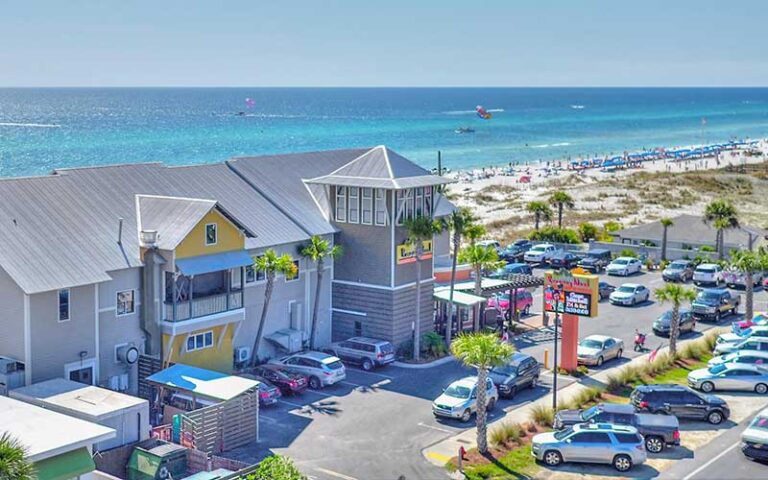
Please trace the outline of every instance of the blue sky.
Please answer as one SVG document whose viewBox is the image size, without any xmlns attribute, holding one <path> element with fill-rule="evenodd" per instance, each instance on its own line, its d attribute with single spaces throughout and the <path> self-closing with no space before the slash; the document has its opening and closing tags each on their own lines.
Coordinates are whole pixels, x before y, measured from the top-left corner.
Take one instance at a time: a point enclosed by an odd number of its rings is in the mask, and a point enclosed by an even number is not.
<svg viewBox="0 0 768 480">
<path fill-rule="evenodd" d="M 726 2 L 705 0 L 581 1 L 554 0 L 458 1 L 283 0 L 163 1 L 0 0 L 0 86 L 541 86 L 711 86 L 768 85 L 768 11 L 763 0 Z"/>
</svg>

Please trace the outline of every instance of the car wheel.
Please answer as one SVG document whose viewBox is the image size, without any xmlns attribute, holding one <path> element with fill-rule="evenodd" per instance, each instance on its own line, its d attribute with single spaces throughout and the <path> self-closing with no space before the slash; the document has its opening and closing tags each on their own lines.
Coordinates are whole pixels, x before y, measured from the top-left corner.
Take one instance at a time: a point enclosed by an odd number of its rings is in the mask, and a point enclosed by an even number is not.
<svg viewBox="0 0 768 480">
<path fill-rule="evenodd" d="M 373 364 L 370 359 L 367 359 L 367 358 L 363 360 L 362 365 L 363 370 L 368 371 L 372 370 L 373 368 Z"/>
<path fill-rule="evenodd" d="M 495 398 L 491 398 L 488 403 L 486 409 L 488 411 L 493 411 L 496 405 L 496 400 Z"/>
<path fill-rule="evenodd" d="M 322 385 L 320 379 L 314 376 L 311 376 L 309 380 L 309 387 L 315 390 L 320 389 Z"/>
<path fill-rule="evenodd" d="M 467 422 L 471 419 L 471 414 L 472 416 L 470 409 L 466 409 L 463 413 L 460 419 L 461 421 L 466 423 Z"/>
<path fill-rule="evenodd" d="M 623 351 L 624 350 L 620 349 L 617 352 L 616 357 L 614 358 L 619 359 L 622 357 Z"/>
<path fill-rule="evenodd" d="M 510 399 L 511 399 L 515 397 L 516 395 L 517 387 L 515 386 L 511 386 L 510 389 L 509 393 L 505 396 Z"/>
<path fill-rule="evenodd" d="M 530 313 L 530 305 L 526 305 L 526 306 L 523 310 L 523 315 L 528 316 Z"/>
<path fill-rule="evenodd" d="M 620 472 L 626 472 L 632 468 L 632 461 L 630 457 L 626 455 L 617 455 L 613 461 L 613 465 L 616 470 Z"/>
<path fill-rule="evenodd" d="M 645 442 L 646 450 L 652 453 L 659 453 L 663 451 L 664 447 L 664 441 L 660 437 L 656 436 L 647 436 Z"/>
<path fill-rule="evenodd" d="M 701 388 L 702 392 L 708 393 L 712 392 L 714 389 L 714 384 L 711 382 L 706 382 L 702 383 Z"/>
<path fill-rule="evenodd" d="M 724 419 L 722 413 L 719 411 L 713 411 L 708 414 L 707 419 L 707 420 L 710 424 L 717 425 L 723 422 Z"/>
<path fill-rule="evenodd" d="M 530 386 L 531 389 L 535 389 L 538 385 L 538 380 L 539 380 L 538 376 L 537 376 L 532 379 Z"/>
<path fill-rule="evenodd" d="M 602 356 L 601 356 L 599 357 L 598 357 L 596 366 L 598 367 L 602 366 L 604 360 Z"/>
<path fill-rule="evenodd" d="M 762 395 L 768 392 L 768 385 L 762 383 L 755 385 L 755 392 Z"/>
<path fill-rule="evenodd" d="M 719 311 L 717 311 L 714 318 L 716 323 L 719 323 L 721 320 L 721 312 Z"/>
<path fill-rule="evenodd" d="M 544 453 L 543 457 L 545 464 L 551 467 L 555 467 L 561 464 L 563 460 L 562 456 L 558 451 L 551 450 Z"/>
</svg>

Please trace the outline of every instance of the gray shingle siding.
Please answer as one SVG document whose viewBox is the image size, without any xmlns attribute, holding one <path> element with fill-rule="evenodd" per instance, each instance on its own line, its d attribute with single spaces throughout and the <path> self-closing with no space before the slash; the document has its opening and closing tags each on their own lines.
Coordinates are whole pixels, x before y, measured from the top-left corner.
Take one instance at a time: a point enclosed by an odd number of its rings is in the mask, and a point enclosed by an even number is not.
<svg viewBox="0 0 768 480">
<path fill-rule="evenodd" d="M 335 225 L 342 231 L 337 234 L 338 242 L 343 248 L 343 256 L 336 261 L 335 268 L 335 279 L 366 283 L 384 286 L 391 286 L 391 265 L 392 261 L 391 232 L 390 227 L 339 223 Z"/>
<path fill-rule="evenodd" d="M 5 271 L 0 268 L 0 355 L 9 356 L 19 361 L 23 362 L 25 358 L 24 337 L 24 293 Z"/>
</svg>

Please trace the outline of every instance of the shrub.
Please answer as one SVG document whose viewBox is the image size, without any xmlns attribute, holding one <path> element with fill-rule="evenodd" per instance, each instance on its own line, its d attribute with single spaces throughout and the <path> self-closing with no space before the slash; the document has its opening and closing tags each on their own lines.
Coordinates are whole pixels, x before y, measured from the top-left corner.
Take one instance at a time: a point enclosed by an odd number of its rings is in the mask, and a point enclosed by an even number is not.
<svg viewBox="0 0 768 480">
<path fill-rule="evenodd" d="M 589 369 L 584 365 L 579 365 L 576 370 L 582 375 L 580 376 L 588 375 L 589 373 Z"/>
<path fill-rule="evenodd" d="M 490 441 L 493 445 L 498 446 L 511 441 L 518 441 L 524 434 L 524 427 L 518 423 L 512 422 L 500 422 L 499 426 L 490 431 Z"/>
<path fill-rule="evenodd" d="M 587 388 L 581 389 L 571 397 L 568 403 L 574 408 L 584 408 L 588 404 L 597 400 L 601 398 L 603 391 L 602 389 L 594 387 Z"/>
<path fill-rule="evenodd" d="M 712 246 L 708 245 L 704 245 L 699 248 L 699 251 L 704 252 L 716 252 L 716 249 Z"/>
<path fill-rule="evenodd" d="M 609 221 L 604 224 L 603 228 L 605 232 L 614 232 L 622 229 L 623 225 L 620 223 L 616 221 Z"/>
<path fill-rule="evenodd" d="M 442 336 L 434 332 L 429 332 L 422 336 L 421 348 L 424 353 L 437 358 L 445 356 L 448 351 Z"/>
<path fill-rule="evenodd" d="M 719 335 L 718 331 L 710 331 L 705 334 L 702 341 L 706 346 L 708 351 L 712 351 L 716 345 L 716 341 Z"/>
<path fill-rule="evenodd" d="M 637 258 L 638 256 L 637 252 L 634 249 L 626 248 L 620 251 L 618 255 L 620 257 L 628 257 Z"/>
<path fill-rule="evenodd" d="M 584 242 L 588 242 L 593 239 L 597 238 L 599 232 L 597 227 L 590 223 L 587 222 L 579 224 L 578 231 L 582 241 Z"/>
<path fill-rule="evenodd" d="M 308 478 L 298 470 L 290 458 L 280 455 L 271 455 L 260 462 L 255 471 L 246 477 L 247 480 L 305 480 Z"/>
<path fill-rule="evenodd" d="M 535 241 L 541 241 L 570 244 L 577 244 L 581 242 L 580 236 L 575 230 L 567 228 L 548 227 L 544 227 L 539 230 L 533 232 L 529 235 L 529 239 Z"/>
<path fill-rule="evenodd" d="M 606 387 L 609 392 L 616 393 L 620 392 L 624 386 L 619 373 L 612 373 L 607 376 L 606 383 Z"/>
<path fill-rule="evenodd" d="M 670 262 L 667 260 L 662 260 L 659 265 L 659 267 L 662 271 L 663 270 L 667 268 Z"/>
<path fill-rule="evenodd" d="M 529 418 L 533 422 L 541 426 L 551 427 L 553 423 L 554 419 L 554 412 L 552 408 L 541 404 L 537 404 L 532 407 L 530 411 Z"/>
</svg>

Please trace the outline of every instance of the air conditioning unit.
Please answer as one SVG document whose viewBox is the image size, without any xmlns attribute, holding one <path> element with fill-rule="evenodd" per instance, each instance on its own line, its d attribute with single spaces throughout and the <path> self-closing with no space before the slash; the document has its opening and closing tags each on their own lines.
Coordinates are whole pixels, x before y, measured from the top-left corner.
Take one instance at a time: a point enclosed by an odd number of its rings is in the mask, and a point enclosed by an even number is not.
<svg viewBox="0 0 768 480">
<path fill-rule="evenodd" d="M 14 372 L 18 369 L 16 361 L 8 358 L 0 357 L 0 374 L 9 374 Z"/>
<path fill-rule="evenodd" d="M 129 375 L 126 373 L 119 375 L 119 391 L 124 392 L 128 390 L 129 386 Z"/>
<path fill-rule="evenodd" d="M 108 379 L 108 388 L 111 390 L 115 391 L 119 391 L 119 376 L 115 375 L 116 376 L 110 376 Z"/>
<path fill-rule="evenodd" d="M 243 363 L 249 360 L 251 355 L 251 351 L 250 347 L 244 346 L 235 348 L 234 354 L 236 363 Z"/>
</svg>

